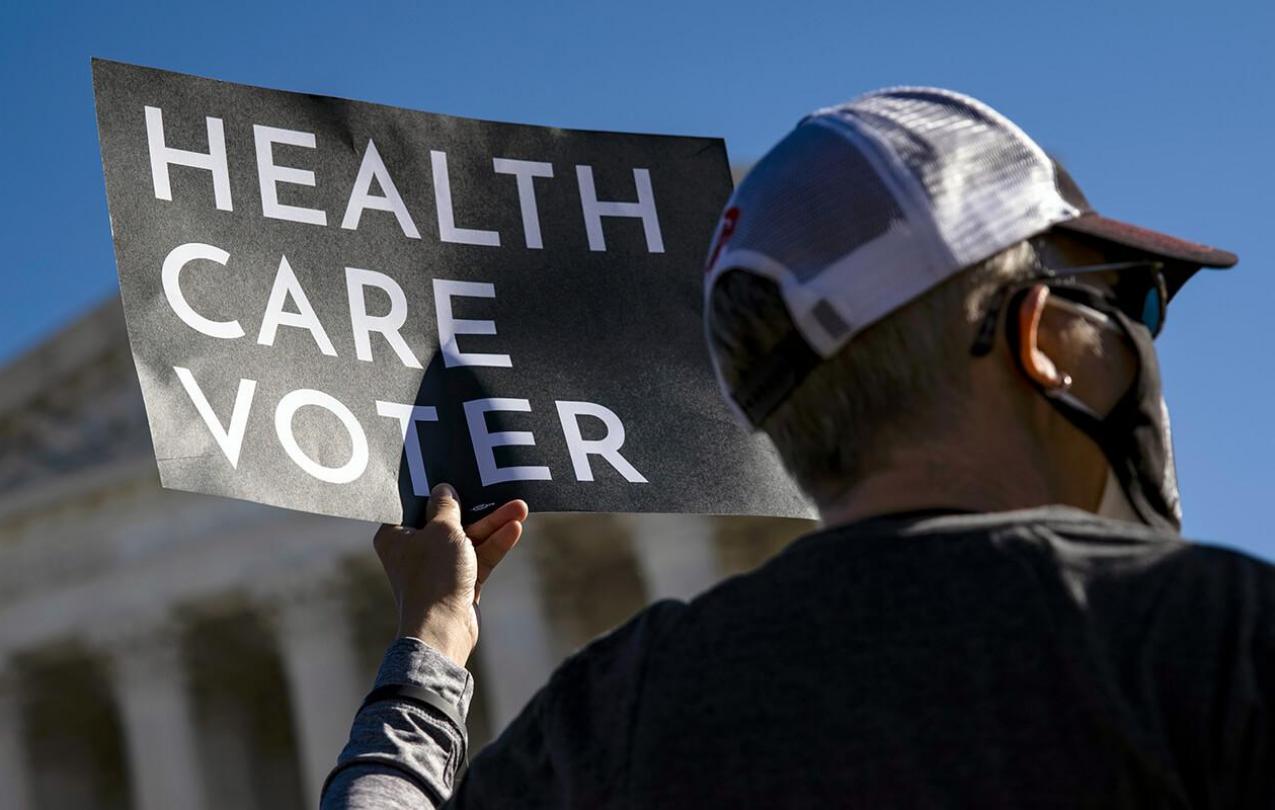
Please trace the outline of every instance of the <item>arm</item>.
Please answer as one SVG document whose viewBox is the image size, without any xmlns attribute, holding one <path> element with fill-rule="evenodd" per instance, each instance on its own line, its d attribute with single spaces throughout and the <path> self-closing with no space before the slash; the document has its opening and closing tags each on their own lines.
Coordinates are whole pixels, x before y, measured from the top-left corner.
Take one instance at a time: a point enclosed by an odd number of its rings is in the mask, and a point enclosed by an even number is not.
<svg viewBox="0 0 1275 810">
<path fill-rule="evenodd" d="M 351 736 L 323 793 L 322 810 L 369 808 L 435 808 L 450 797 L 456 771 L 465 758 L 466 737 L 464 723 L 473 682 L 464 666 L 478 639 L 477 608 L 483 584 L 498 563 L 518 541 L 528 508 L 523 501 L 511 501 L 464 531 L 460 525 L 460 509 L 453 489 L 442 483 L 431 492 L 425 528 L 382 527 L 373 541 L 397 602 L 399 617 L 398 638 L 387 652 L 376 682 L 378 693 L 383 686 L 394 692 L 389 698 L 366 704 L 357 714 Z"/>
<path fill-rule="evenodd" d="M 388 649 L 375 682 L 375 688 L 404 685 L 420 687 L 449 703 L 451 712 L 403 699 L 386 699 L 364 706 L 356 715 L 349 740 L 324 788 L 322 810 L 373 808 L 380 810 L 416 810 L 440 807 L 454 789 L 455 774 L 465 758 L 467 742 L 464 723 L 473 686 L 469 672 L 416 638 L 397 638 Z"/>
</svg>

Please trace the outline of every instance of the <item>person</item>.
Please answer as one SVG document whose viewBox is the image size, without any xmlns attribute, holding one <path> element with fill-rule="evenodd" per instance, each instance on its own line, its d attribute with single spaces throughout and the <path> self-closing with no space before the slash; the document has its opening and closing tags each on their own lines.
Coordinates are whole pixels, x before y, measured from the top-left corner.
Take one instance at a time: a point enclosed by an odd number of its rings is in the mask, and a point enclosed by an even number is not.
<svg viewBox="0 0 1275 810">
<path fill-rule="evenodd" d="M 456 778 L 465 757 L 464 711 L 474 685 L 463 666 L 475 642 L 477 600 L 486 577 L 517 540 L 527 505 L 510 503 L 464 534 L 454 493 L 437 488 L 424 529 L 383 528 L 375 542 L 399 603 L 400 629 L 324 792 L 323 808 L 778 807 L 1275 807 L 1275 570 L 1239 552 L 1184 541 L 1169 427 L 1153 341 L 1165 324 L 1168 301 L 1199 268 L 1232 266 L 1235 255 L 1099 216 L 1065 170 L 1010 120 L 973 98 L 937 88 L 892 88 L 808 115 L 750 171 L 727 204 L 708 256 L 705 315 L 710 354 L 728 404 L 744 425 L 767 433 L 792 476 L 819 508 L 823 529 L 797 540 L 757 571 L 730 579 L 689 602 L 660 601 L 566 660 L 511 725 Z"/>
</svg>

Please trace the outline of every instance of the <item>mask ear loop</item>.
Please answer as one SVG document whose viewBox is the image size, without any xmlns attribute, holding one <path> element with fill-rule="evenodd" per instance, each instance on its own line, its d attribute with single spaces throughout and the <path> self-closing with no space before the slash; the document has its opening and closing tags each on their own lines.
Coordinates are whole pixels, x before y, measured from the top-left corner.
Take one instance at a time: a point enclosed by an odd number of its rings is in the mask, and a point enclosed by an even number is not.
<svg viewBox="0 0 1275 810">
<path fill-rule="evenodd" d="M 1025 335 L 1027 339 L 1018 341 L 1018 361 L 1029 377 L 1048 393 L 1064 392 L 1070 388 L 1073 381 L 1070 375 L 1057 369 L 1052 360 L 1038 348 L 1039 326 L 1050 295 L 1049 286 L 1037 284 L 1024 291 L 1015 312 L 1017 319 L 1017 332 L 1020 337 Z M 1048 371 L 1042 370 L 1044 366 Z"/>
<path fill-rule="evenodd" d="M 1045 306 L 1049 296 L 1048 285 L 1036 284 L 1015 294 L 1009 304 L 1009 316 L 1005 321 L 1011 350 L 1023 373 L 1045 396 L 1065 404 L 1071 412 L 1069 417 L 1073 422 L 1081 421 L 1089 425 L 1101 425 L 1101 417 L 1069 390 L 1073 383 L 1073 378 L 1065 372 L 1056 371 L 1052 377 L 1041 373 L 1036 355 L 1040 354 L 1052 366 L 1052 361 L 1043 355 L 1037 347 L 1039 328 Z"/>
</svg>

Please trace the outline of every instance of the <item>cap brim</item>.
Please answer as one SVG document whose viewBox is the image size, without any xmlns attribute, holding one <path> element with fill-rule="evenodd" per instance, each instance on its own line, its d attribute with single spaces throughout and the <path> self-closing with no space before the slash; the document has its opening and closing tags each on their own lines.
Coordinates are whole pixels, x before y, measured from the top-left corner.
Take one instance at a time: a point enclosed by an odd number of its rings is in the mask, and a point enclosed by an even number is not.
<svg viewBox="0 0 1275 810">
<path fill-rule="evenodd" d="M 1076 218 L 1059 223 L 1054 227 L 1095 237 L 1170 260 L 1200 267 L 1229 268 L 1237 263 L 1238 257 L 1231 252 L 1182 239 L 1135 225 L 1108 218 L 1092 212 L 1086 212 Z"/>
</svg>

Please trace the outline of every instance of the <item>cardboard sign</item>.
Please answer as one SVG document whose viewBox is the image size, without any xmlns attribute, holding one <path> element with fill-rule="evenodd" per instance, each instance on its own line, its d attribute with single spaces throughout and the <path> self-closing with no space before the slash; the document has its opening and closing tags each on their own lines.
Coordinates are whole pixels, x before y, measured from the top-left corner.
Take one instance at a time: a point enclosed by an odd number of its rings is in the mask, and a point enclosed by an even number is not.
<svg viewBox="0 0 1275 810">
<path fill-rule="evenodd" d="M 124 309 L 163 486 L 390 524 L 419 522 L 430 485 L 445 480 L 459 489 L 467 523 L 514 496 L 541 511 L 651 511 L 812 516 L 766 442 L 735 427 L 719 397 L 703 342 L 701 274 L 706 247 L 732 180 L 721 140 L 579 131 L 472 120 L 326 97 L 268 90 L 95 59 L 93 70 L 100 140 Z"/>
</svg>

